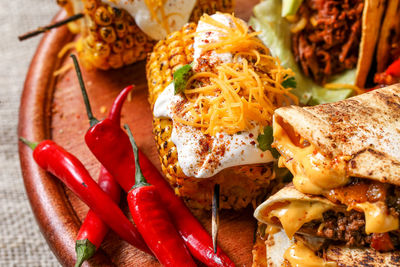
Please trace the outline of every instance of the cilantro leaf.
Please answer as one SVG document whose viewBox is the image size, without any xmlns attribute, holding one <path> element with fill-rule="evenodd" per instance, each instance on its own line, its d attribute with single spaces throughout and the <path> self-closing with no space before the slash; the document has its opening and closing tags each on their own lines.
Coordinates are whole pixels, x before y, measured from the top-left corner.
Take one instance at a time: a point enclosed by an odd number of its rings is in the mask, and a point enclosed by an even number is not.
<svg viewBox="0 0 400 267">
<path fill-rule="evenodd" d="M 192 75 L 192 65 L 190 64 L 186 64 L 188 65 L 185 65 L 176 70 L 173 74 L 173 79 L 175 91 L 174 90 L 175 95 L 184 91 L 185 88 L 188 80 Z"/>
<path fill-rule="evenodd" d="M 286 79 L 282 82 L 282 86 L 285 88 L 296 88 L 297 84 L 295 79 L 294 77 L 290 77 Z"/>
<path fill-rule="evenodd" d="M 279 157 L 279 153 L 276 149 L 271 147 L 271 145 L 273 141 L 273 131 L 272 126 L 267 125 L 267 126 L 264 127 L 264 133 L 259 135 L 257 139 L 257 140 L 259 144 L 259 148 L 263 151 L 270 150 L 271 153 L 274 158 L 278 158 Z"/>
</svg>

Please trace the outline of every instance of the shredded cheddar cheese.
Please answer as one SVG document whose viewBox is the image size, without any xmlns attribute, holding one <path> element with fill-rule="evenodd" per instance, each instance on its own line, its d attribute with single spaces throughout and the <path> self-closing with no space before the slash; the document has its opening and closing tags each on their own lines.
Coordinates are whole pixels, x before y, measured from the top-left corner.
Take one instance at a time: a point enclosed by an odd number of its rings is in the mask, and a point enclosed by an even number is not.
<svg viewBox="0 0 400 267">
<path fill-rule="evenodd" d="M 214 51 L 218 53 L 229 53 L 233 55 L 232 62 L 225 62 L 211 67 L 205 71 L 195 73 L 188 81 L 184 93 L 188 101 L 187 105 L 175 116 L 174 120 L 185 125 L 201 128 L 204 134 L 214 135 L 220 132 L 231 134 L 251 129 L 255 125 L 271 125 L 273 111 L 280 106 L 299 103 L 297 97 L 290 92 L 291 88 L 284 88 L 281 83 L 286 79 L 294 75 L 292 71 L 281 67 L 279 59 L 269 55 L 269 51 L 260 40 L 256 37 L 258 33 L 249 31 L 248 26 L 242 21 L 231 16 L 232 28 L 225 25 L 215 20 L 208 15 L 204 15 L 201 20 L 220 29 L 224 33 L 218 42 L 211 42 L 202 46 L 203 51 Z"/>
</svg>

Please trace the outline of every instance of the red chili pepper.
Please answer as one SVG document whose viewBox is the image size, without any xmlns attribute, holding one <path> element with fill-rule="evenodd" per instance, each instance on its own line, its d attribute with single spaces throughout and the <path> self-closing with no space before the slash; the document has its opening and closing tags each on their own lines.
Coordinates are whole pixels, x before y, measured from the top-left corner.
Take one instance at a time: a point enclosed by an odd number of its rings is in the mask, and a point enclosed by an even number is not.
<svg viewBox="0 0 400 267">
<path fill-rule="evenodd" d="M 77 259 L 75 267 L 80 267 L 83 263 L 85 261 L 93 256 L 96 251 L 100 246 L 105 236 L 108 232 L 109 228 L 96 214 L 93 210 L 89 210 L 85 219 L 81 226 L 76 239 L 75 250 L 77 255 Z M 108 172 L 104 167 L 101 167 L 98 183 L 99 187 L 106 193 L 110 196 L 115 203 L 119 203 L 120 199 L 120 193 L 121 191 L 119 186 L 114 179 Z"/>
<path fill-rule="evenodd" d="M 390 75 L 397 77 L 400 77 L 400 58 L 399 58 L 393 62 L 387 69 L 385 72 Z"/>
<path fill-rule="evenodd" d="M 176 230 L 171 220 L 169 215 L 165 209 L 155 185 L 148 184 L 141 170 L 139 163 L 138 149 L 129 127 L 125 124 L 133 150 L 135 158 L 135 166 L 137 166 L 135 172 L 135 184 L 128 194 L 128 202 L 132 217 L 139 231 L 147 244 L 159 261 L 164 266 L 197 266 L 192 258 L 183 241 Z"/>
<path fill-rule="evenodd" d="M 388 233 L 374 233 L 373 232 L 372 237 L 371 247 L 378 251 L 383 252 L 394 250 L 394 246 L 390 237 Z"/>
<path fill-rule="evenodd" d="M 96 250 L 101 244 L 108 231 L 108 227 L 94 212 L 90 210 L 87 215 L 82 225 L 78 234 L 75 248 L 77 255 L 77 260 L 76 267 L 80 266 L 86 260 L 93 256 Z M 113 178 L 104 167 L 101 167 L 100 176 L 98 182 L 103 191 L 110 195 L 114 202 L 119 203 L 120 197 L 120 188 Z M 128 94 L 134 87 L 131 85 L 122 90 L 115 100 L 109 114 L 109 119 L 118 123 L 120 123 L 120 119 L 122 106 Z M 83 87 L 84 85 L 81 73 L 77 60 L 72 56 L 77 72 L 78 80 Z M 95 124 L 99 121 L 94 118 L 90 107 L 87 111 L 90 116 L 90 125 Z M 85 104 L 90 106 L 87 99 L 86 91 L 84 91 L 85 96 L 84 98 Z"/>
<path fill-rule="evenodd" d="M 148 182 L 156 187 L 158 191 L 162 201 L 179 233 L 183 239 L 190 252 L 194 257 L 208 266 L 236 266 L 221 248 L 217 246 L 217 252 L 214 253 L 212 238 L 190 211 L 184 203 L 174 192 L 168 183 L 162 176 L 157 169 L 143 153 L 139 149 L 139 161 L 141 165 L 144 176 L 147 177 Z M 109 117 L 100 122 L 93 117 L 84 84 L 81 81 L 81 87 L 89 119 L 92 127 L 88 131 L 85 136 L 85 141 L 88 147 L 95 156 L 117 181 L 122 188 L 128 193 L 134 184 L 135 165 L 133 164 L 134 158 L 128 135 L 121 128 L 118 116 L 109 114 Z M 123 101 L 127 94 L 128 89 L 126 87 L 120 94 L 120 101 Z M 75 64 L 78 73 L 80 68 L 77 63 Z"/>
<path fill-rule="evenodd" d="M 219 246 L 214 254 L 212 239 L 208 233 L 199 222 L 192 214 L 181 199 L 175 195 L 172 189 L 155 167 L 143 153 L 139 150 L 139 159 L 143 172 L 149 183 L 153 184 L 159 192 L 160 196 L 178 231 L 184 240 L 186 245 L 191 253 L 194 257 L 208 266 L 234 266 L 234 264 Z M 133 151 L 129 149 L 130 143 L 128 137 L 118 124 L 106 118 L 89 129 L 85 136 L 85 141 L 89 148 L 96 157 L 112 175 L 126 192 L 130 190 L 134 184 L 135 165 L 130 163 L 134 160 Z"/>
<path fill-rule="evenodd" d="M 49 172 L 59 179 L 70 189 L 114 231 L 123 239 L 132 245 L 147 253 L 152 254 L 139 233 L 132 223 L 128 220 L 118 206 L 98 185 L 91 177 L 87 170 L 78 159 L 51 140 L 46 140 L 39 143 L 33 143 L 21 138 L 22 141 L 33 149 L 33 156 L 36 162 L 40 167 Z"/>
</svg>

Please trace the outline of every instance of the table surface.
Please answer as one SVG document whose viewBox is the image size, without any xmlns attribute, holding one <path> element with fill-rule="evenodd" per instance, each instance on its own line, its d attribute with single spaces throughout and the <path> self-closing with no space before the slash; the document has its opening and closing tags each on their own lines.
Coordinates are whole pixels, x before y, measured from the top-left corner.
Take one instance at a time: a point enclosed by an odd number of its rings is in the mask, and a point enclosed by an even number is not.
<svg viewBox="0 0 400 267">
<path fill-rule="evenodd" d="M 38 26 L 48 24 L 59 9 L 55 0 L 44 0 L 26 1 L 18 0 L 16 1 L 0 1 L 0 32 L 2 36 L 0 44 L 0 266 L 59 266 L 59 263 L 48 247 L 37 226 L 26 196 L 20 169 L 17 146 L 17 131 L 19 102 L 26 74 L 31 60 L 41 37 L 34 38 L 19 43 L 17 36 Z"/>
</svg>

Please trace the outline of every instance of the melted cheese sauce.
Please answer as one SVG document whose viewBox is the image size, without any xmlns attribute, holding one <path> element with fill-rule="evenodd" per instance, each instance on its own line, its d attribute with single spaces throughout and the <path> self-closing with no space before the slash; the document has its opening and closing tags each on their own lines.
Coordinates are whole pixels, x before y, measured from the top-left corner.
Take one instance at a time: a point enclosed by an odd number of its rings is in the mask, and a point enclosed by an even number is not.
<svg viewBox="0 0 400 267">
<path fill-rule="evenodd" d="M 322 214 L 326 211 L 332 209 L 334 205 L 331 205 L 319 202 L 313 202 L 297 200 L 293 200 L 288 205 L 278 208 L 274 209 L 267 214 L 267 222 L 271 222 L 273 217 L 277 217 L 286 233 L 289 238 L 292 238 L 293 236 L 304 224 L 313 220 L 321 219 L 323 218 Z"/>
<path fill-rule="evenodd" d="M 355 208 L 363 211 L 365 215 L 366 224 L 365 229 L 367 234 L 374 233 L 383 233 L 399 229 L 399 218 L 389 214 L 386 206 L 384 202 L 378 201 L 380 202 L 371 203 L 369 202 L 359 203 L 355 205 Z"/>
<path fill-rule="evenodd" d="M 168 0 L 160 1 L 160 4 L 163 4 L 160 10 L 156 10 L 157 19 L 153 19 L 152 12 L 147 5 L 145 0 L 106 0 L 104 1 L 118 8 L 126 10 L 134 19 L 139 28 L 149 36 L 155 40 L 159 40 L 163 39 L 171 32 L 177 31 L 188 22 L 197 0 Z M 164 21 L 166 17 L 166 21 Z"/>
<path fill-rule="evenodd" d="M 291 267 L 333 267 L 337 266 L 337 263 L 332 261 L 325 261 L 324 259 L 317 256 L 314 251 L 309 248 L 301 241 L 298 241 L 292 245 L 286 250 L 284 254 L 284 258 L 290 263 Z"/>
<path fill-rule="evenodd" d="M 347 184 L 349 181 L 349 176 L 346 174 L 347 164 L 344 157 L 338 157 L 334 159 L 327 158 L 323 155 L 311 144 L 307 146 L 303 147 L 296 146 L 291 140 L 286 132 L 274 117 L 273 129 L 274 135 L 274 146 L 276 147 L 283 157 L 279 162 L 290 170 L 294 177 L 293 182 L 295 186 L 300 192 L 317 195 L 322 194 L 326 190 L 335 188 Z"/>
</svg>

